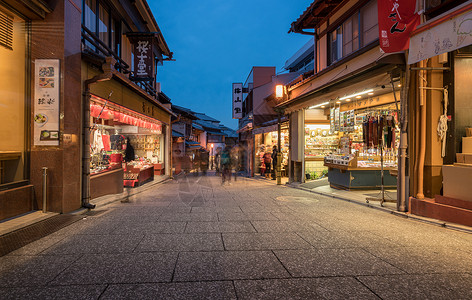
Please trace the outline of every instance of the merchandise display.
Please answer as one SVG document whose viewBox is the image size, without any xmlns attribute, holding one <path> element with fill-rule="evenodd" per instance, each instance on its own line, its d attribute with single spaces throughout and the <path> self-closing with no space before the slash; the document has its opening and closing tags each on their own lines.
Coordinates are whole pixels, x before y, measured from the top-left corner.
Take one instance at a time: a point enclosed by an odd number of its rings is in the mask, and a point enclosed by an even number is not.
<svg viewBox="0 0 472 300">
<path fill-rule="evenodd" d="M 264 133 L 256 135 L 256 154 L 255 152 L 256 160 L 256 172 L 261 172 L 260 167 L 263 161 L 263 157 L 266 152 L 272 154 L 273 146 L 277 146 L 278 140 L 278 135 L 277 131 L 273 131 L 275 132 Z M 282 169 L 288 164 L 289 146 L 289 138 L 288 129 L 282 129 L 281 132 L 281 137 Z"/>
<path fill-rule="evenodd" d="M 91 153 L 90 168 L 91 175 L 99 174 L 113 170 L 123 168 L 124 170 L 124 186 L 133 186 L 140 184 L 154 176 L 154 165 L 163 163 L 164 155 L 163 148 L 164 136 L 162 133 L 162 125 L 157 121 L 130 111 L 128 113 L 126 109 L 122 108 L 118 112 L 112 109 L 110 103 L 106 104 L 91 103 L 91 124 L 90 149 Z M 128 144 L 131 150 L 127 151 Z"/>
</svg>

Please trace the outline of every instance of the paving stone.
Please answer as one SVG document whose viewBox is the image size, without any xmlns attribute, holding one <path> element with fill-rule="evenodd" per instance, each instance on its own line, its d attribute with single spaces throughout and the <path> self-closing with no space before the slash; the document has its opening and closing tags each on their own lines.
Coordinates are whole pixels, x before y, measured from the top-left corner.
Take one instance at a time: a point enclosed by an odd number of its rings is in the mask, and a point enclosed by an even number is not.
<svg viewBox="0 0 472 300">
<path fill-rule="evenodd" d="M 24 255 L 28 256 L 39 255 L 40 253 L 65 239 L 67 237 L 64 235 L 50 235 L 29 244 L 12 252 L 11 251 L 8 255 L 18 256 Z"/>
<path fill-rule="evenodd" d="M 297 250 L 274 250 L 274 252 L 293 277 L 298 277 L 340 276 L 371 275 L 404 274 L 404 272 L 381 260 L 370 254 L 362 249 L 354 248 L 350 249 L 341 249 Z"/>
<path fill-rule="evenodd" d="M 236 291 L 239 299 L 256 299 L 261 300 L 265 299 L 269 300 L 276 299 L 338 299 L 342 300 L 347 299 L 377 299 L 379 298 L 358 281 L 356 279 L 348 277 L 334 277 L 330 278 L 307 278 L 285 279 L 249 280 L 235 281 Z"/>
<path fill-rule="evenodd" d="M 53 285 L 93 284 L 124 283 L 149 282 L 170 282 L 177 258 L 177 253 L 165 252 L 157 253 L 142 253 L 120 254 L 110 254 L 86 255 L 70 266 L 49 284 Z"/>
<path fill-rule="evenodd" d="M 357 278 L 383 299 L 403 299 L 407 300 L 440 299 L 471 299 L 472 291 L 472 274 L 460 274 L 450 273 L 448 274 L 422 274 L 408 275 L 362 276 Z"/>
<path fill-rule="evenodd" d="M 135 251 L 139 252 L 162 251 L 205 251 L 224 250 L 221 235 L 219 234 L 202 233 L 196 234 L 156 234 L 146 235 L 137 247 Z"/>
<path fill-rule="evenodd" d="M 294 233 L 227 233 L 223 233 L 223 239 L 226 250 L 262 250 L 285 249 L 311 249 L 312 246 Z"/>
<path fill-rule="evenodd" d="M 48 256 L 6 256 L 0 257 L 0 287 L 26 287 L 31 286 L 35 287 L 45 285 L 80 257 L 76 255 L 66 255 L 64 256 L 56 256 L 52 257 Z"/>
<path fill-rule="evenodd" d="M 198 299 L 237 299 L 232 282 L 228 281 L 218 281 L 216 282 L 196 282 L 168 283 L 146 284 L 118 284 L 120 285 L 113 284 L 108 287 L 100 299 L 173 299 L 177 300 Z"/>
<path fill-rule="evenodd" d="M 218 217 L 219 221 L 242 221 L 263 220 L 268 221 L 273 220 L 277 220 L 279 219 L 272 214 L 270 213 L 218 213 Z"/>
<path fill-rule="evenodd" d="M 188 222 L 186 229 L 185 228 L 186 233 L 211 233 L 234 232 L 255 232 L 254 228 L 250 222 L 240 221 L 242 222 Z"/>
<path fill-rule="evenodd" d="M 132 252 L 133 250 L 143 238 L 142 234 L 138 235 L 77 235 L 66 238 L 41 253 L 47 255 L 70 254 L 101 253 L 119 253 Z"/>
<path fill-rule="evenodd" d="M 57 286 L 35 287 L 11 288 L 0 288 L 0 299 L 7 300 L 12 299 L 41 299 L 45 300 L 62 299 L 75 299 L 79 300 L 98 299 L 107 286 L 105 285 L 74 285 L 70 286 Z"/>
<path fill-rule="evenodd" d="M 249 279 L 282 278 L 289 277 L 288 273 L 273 254 L 271 251 L 225 251 L 223 252 L 184 252 L 180 254 L 175 273 L 174 281 L 191 281 L 214 280 Z"/>
<path fill-rule="evenodd" d="M 301 231 L 297 234 L 316 248 L 348 248 L 375 247 L 373 248 L 382 247 L 397 247 L 397 244 L 381 236 L 376 232 L 365 231 L 359 232 L 351 232 L 347 233 L 343 231 L 307 231 L 305 232 Z"/>
<path fill-rule="evenodd" d="M 286 232 L 309 231 L 318 229 L 323 230 L 325 229 L 313 223 L 308 223 L 289 221 L 250 221 L 258 232 Z"/>
<path fill-rule="evenodd" d="M 192 207 L 191 213 L 240 213 L 242 212 L 239 206 L 235 205 L 227 206 L 229 205 L 218 205 L 218 203 L 215 203 L 215 206 L 211 207 Z"/>
<path fill-rule="evenodd" d="M 456 273 L 464 272 L 464 270 L 472 270 L 472 257 L 469 253 L 449 247 L 409 247 L 387 248 L 368 248 L 367 251 L 379 258 L 411 274 L 438 273 Z"/>
<path fill-rule="evenodd" d="M 162 222 L 144 223 L 136 223 L 131 225 L 125 226 L 119 226 L 111 233 L 114 234 L 131 235 L 167 233 L 183 233 L 186 226 L 186 222 Z"/>
<path fill-rule="evenodd" d="M 184 222 L 193 221 L 218 221 L 217 213 L 165 213 L 160 216 L 159 221 L 180 221 Z"/>
</svg>

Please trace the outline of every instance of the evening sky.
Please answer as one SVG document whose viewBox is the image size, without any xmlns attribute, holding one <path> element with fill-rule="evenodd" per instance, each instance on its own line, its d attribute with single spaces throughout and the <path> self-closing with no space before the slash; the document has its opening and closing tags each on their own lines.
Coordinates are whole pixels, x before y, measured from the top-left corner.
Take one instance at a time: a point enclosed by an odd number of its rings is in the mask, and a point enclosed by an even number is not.
<svg viewBox="0 0 472 300">
<path fill-rule="evenodd" d="M 237 130 L 237 120 L 232 119 L 231 87 L 233 82 L 244 82 L 253 66 L 275 66 L 278 73 L 283 71 L 284 63 L 312 37 L 300 34 L 287 33 L 292 24 L 314 0 L 186 0 L 147 0 L 170 49 L 174 54 L 175 61 L 165 61 L 163 66 L 158 68 L 158 80 L 162 85 L 162 91 L 171 98 L 173 104 L 186 107 L 206 114 L 221 121 L 220 123 Z"/>
</svg>

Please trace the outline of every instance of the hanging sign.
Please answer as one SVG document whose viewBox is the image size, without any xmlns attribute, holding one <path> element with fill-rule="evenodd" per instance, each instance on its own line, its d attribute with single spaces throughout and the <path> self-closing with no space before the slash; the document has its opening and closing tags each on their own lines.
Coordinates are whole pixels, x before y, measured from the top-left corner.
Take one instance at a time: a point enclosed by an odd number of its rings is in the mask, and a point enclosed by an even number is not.
<svg viewBox="0 0 472 300">
<path fill-rule="evenodd" d="M 60 134 L 59 119 L 59 83 L 60 63 L 59 59 L 35 59 L 34 104 L 33 122 L 34 126 L 33 133 L 33 142 L 35 146 L 58 146 Z"/>
<path fill-rule="evenodd" d="M 155 33 L 130 32 L 126 34 L 132 44 L 133 48 L 133 53 L 134 57 L 133 62 L 134 65 L 133 70 L 133 76 L 130 77 L 131 80 L 138 81 L 147 81 L 154 80 L 154 65 L 155 59 L 154 53 Z"/>
<path fill-rule="evenodd" d="M 409 45 L 409 35 L 416 27 L 420 21 L 420 16 L 415 12 L 416 6 L 416 0 L 383 0 L 377 2 L 378 8 L 378 20 L 380 47 L 384 52 L 389 53 L 402 51 L 408 49 Z"/>
<path fill-rule="evenodd" d="M 418 28 L 417 33 L 413 32 L 411 39 L 408 61 L 408 64 L 412 64 L 438 55 L 443 53 L 450 52 L 455 50 L 472 44 L 472 7 L 469 3 L 470 9 L 461 14 L 459 13 L 452 17 L 448 17 L 445 21 L 429 29 L 426 30 L 422 29 L 425 27 Z"/>
<path fill-rule="evenodd" d="M 232 88 L 232 92 L 233 113 L 233 119 L 241 119 L 242 117 L 242 109 L 243 91 L 243 87 L 242 83 L 233 83 Z"/>
</svg>

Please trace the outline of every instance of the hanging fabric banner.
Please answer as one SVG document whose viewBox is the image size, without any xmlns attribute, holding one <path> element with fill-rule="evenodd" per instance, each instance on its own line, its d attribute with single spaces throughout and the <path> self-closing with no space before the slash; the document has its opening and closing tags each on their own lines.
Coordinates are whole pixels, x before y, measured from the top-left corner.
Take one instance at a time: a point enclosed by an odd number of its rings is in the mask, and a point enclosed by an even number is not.
<svg viewBox="0 0 472 300">
<path fill-rule="evenodd" d="M 416 0 L 383 0 L 378 2 L 378 16 L 379 32 L 380 48 L 386 53 L 398 52 L 408 49 L 409 45 L 409 38 L 410 32 L 414 30 L 420 21 L 420 16 L 415 12 L 416 6 Z"/>
</svg>

